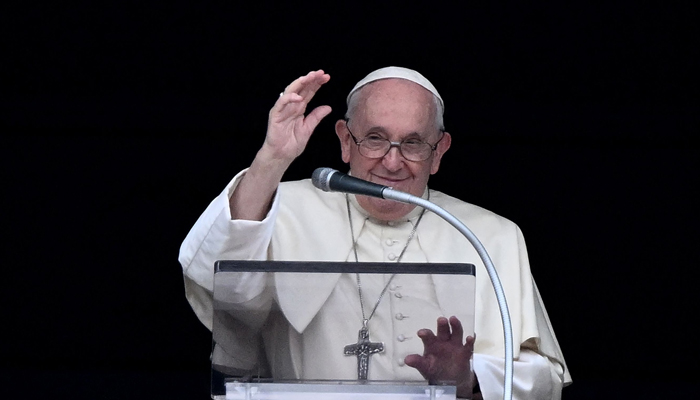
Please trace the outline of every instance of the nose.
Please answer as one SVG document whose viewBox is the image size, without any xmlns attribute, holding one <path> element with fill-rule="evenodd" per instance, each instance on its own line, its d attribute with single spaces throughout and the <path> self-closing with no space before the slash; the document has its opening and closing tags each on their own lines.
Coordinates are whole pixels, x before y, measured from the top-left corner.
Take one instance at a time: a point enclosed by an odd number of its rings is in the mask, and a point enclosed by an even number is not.
<svg viewBox="0 0 700 400">
<path fill-rule="evenodd" d="M 386 169 L 393 172 L 399 170 L 402 166 L 404 159 L 400 151 L 399 146 L 393 145 L 392 146 L 382 159 L 382 163 Z"/>
</svg>

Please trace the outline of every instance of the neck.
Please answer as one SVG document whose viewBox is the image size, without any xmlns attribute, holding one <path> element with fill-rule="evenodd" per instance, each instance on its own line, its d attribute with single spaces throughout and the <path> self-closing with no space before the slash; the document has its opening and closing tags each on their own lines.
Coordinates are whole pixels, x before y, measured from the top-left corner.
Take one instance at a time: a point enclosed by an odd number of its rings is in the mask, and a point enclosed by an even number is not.
<svg viewBox="0 0 700 400">
<path fill-rule="evenodd" d="M 358 210 L 360 214 L 379 222 L 406 221 L 416 218 L 422 212 L 423 208 L 410 204 L 400 203 L 392 200 L 378 199 L 364 196 L 348 195 L 353 206 Z M 427 188 L 422 198 L 429 198 Z"/>
</svg>

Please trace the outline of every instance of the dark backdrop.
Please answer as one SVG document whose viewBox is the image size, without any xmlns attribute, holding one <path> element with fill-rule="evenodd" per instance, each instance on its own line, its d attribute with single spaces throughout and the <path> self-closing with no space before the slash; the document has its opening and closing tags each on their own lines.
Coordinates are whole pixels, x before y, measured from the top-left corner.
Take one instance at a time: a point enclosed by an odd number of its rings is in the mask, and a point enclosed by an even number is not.
<svg viewBox="0 0 700 400">
<path fill-rule="evenodd" d="M 684 367 L 698 357 L 694 339 L 697 219 L 698 130 L 698 13 L 692 8 L 613 2 L 600 5 L 471 5 L 447 7 L 439 4 L 375 6 L 298 3 L 245 5 L 175 1 L 160 5 L 138 2 L 30 5 L 20 9 L 4 6 L 1 107 L 3 198 L 3 337 L 0 360 L 4 391 L 76 398 L 208 398 L 209 332 L 199 323 L 186 302 L 177 256 L 180 244 L 200 213 L 237 171 L 249 165 L 264 137 L 267 113 L 281 90 L 297 76 L 321 67 L 333 76 L 312 104 L 330 104 L 335 111 L 318 127 L 305 153 L 289 169 L 286 179 L 306 178 L 320 165 L 344 170 L 332 124 L 343 115 L 345 95 L 368 71 L 391 64 L 417 69 L 434 82 L 446 102 L 446 126 L 453 136 L 452 146 L 431 186 L 506 216 L 522 227 L 529 247 L 532 267 L 575 382 L 565 393 L 565 398 L 616 398 L 686 396 L 697 388 L 694 368 Z"/>
</svg>

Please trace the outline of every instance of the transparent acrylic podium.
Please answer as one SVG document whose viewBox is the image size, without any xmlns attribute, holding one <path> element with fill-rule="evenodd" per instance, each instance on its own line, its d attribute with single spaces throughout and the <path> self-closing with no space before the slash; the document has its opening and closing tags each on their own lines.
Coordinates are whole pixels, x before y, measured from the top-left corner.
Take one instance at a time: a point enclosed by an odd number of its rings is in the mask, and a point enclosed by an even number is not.
<svg viewBox="0 0 700 400">
<path fill-rule="evenodd" d="M 404 358 L 410 354 L 423 354 L 423 343 L 416 333 L 425 327 L 435 332 L 438 317 L 456 316 L 461 322 L 465 337 L 474 333 L 475 267 L 471 264 L 447 263 L 382 263 L 239 261 L 216 262 L 214 278 L 214 293 L 211 398 L 216 399 L 384 399 L 389 400 L 456 399 L 456 388 L 451 381 L 428 382 L 413 368 L 405 365 Z M 368 320 L 364 331 L 363 320 Z"/>
</svg>

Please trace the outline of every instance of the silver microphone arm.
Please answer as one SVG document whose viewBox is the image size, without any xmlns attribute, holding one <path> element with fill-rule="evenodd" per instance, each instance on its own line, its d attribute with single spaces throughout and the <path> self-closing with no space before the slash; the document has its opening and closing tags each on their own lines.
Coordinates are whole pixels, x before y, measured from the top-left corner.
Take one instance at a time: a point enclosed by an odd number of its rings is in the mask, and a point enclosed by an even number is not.
<svg viewBox="0 0 700 400">
<path fill-rule="evenodd" d="M 389 188 L 385 188 L 382 193 L 383 198 L 405 203 L 417 205 L 429 210 L 440 216 L 463 234 L 469 241 L 477 252 L 485 266 L 492 283 L 498 303 L 503 325 L 505 352 L 504 387 L 503 400 L 512 400 L 513 368 L 513 346 L 512 325 L 505 295 L 502 285 L 492 261 L 485 248 L 469 228 L 447 211 L 433 203 L 422 198 Z"/>
</svg>

